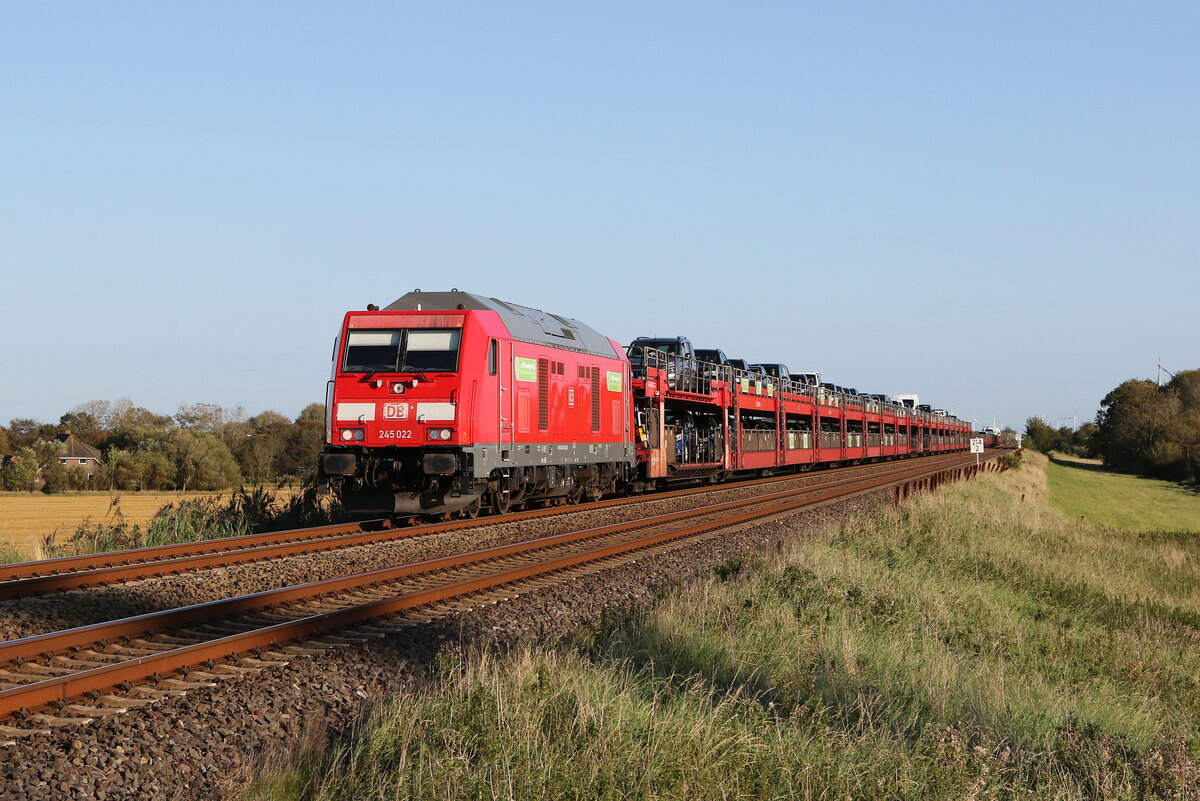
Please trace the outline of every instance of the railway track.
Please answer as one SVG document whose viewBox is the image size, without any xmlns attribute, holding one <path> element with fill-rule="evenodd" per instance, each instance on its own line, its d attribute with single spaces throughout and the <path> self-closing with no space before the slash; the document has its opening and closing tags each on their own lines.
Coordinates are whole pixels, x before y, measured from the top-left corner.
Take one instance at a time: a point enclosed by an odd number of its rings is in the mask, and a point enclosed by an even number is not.
<svg viewBox="0 0 1200 801">
<path fill-rule="evenodd" d="M 974 472 L 974 458 L 960 454 L 951 457 L 894 464 L 865 476 L 834 476 L 814 486 L 783 489 L 766 494 L 449 556 L 0 643 L 0 741 L 11 743 L 29 734 L 113 714 L 328 650 L 382 637 L 412 625 L 592 573 L 810 506 L 865 492 L 935 483 Z"/>
<path fill-rule="evenodd" d="M 584 509 L 597 509 L 711 492 L 716 490 L 778 483 L 796 479 L 864 471 L 864 466 L 851 466 L 814 473 L 794 474 L 714 486 L 692 487 L 643 497 L 610 499 L 580 506 L 539 508 L 496 517 L 474 518 L 428 524 L 418 527 L 397 527 L 387 520 L 375 520 L 143 548 L 4 565 L 0 565 L 0 601 L 77 588 L 125 582 L 354 547 L 473 528 L 499 522 L 518 522 Z M 893 466 L 919 463 L 931 468 L 960 455 L 955 454 L 884 464 Z"/>
</svg>

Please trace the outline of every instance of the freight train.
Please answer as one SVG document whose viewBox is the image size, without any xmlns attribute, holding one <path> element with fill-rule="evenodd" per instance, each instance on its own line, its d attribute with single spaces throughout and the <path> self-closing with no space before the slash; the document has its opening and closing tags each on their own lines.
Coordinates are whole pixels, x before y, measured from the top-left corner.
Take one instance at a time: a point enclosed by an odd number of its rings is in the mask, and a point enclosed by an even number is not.
<svg viewBox="0 0 1200 801">
<path fill-rule="evenodd" d="M 781 364 L 748 364 L 716 350 L 695 351 L 686 338 L 639 338 L 626 348 L 578 320 L 467 292 L 421 292 L 415 290 L 386 307 L 347 312 L 335 344 L 332 376 L 327 386 L 326 446 L 320 456 L 319 475 L 351 511 L 395 516 L 438 515 L 476 516 L 483 508 L 500 514 L 519 504 L 575 503 L 617 493 L 638 493 L 682 482 L 716 483 L 738 475 L 760 475 L 968 449 L 972 427 L 949 412 L 917 404 L 915 395 L 896 399 L 821 382 L 818 373 L 791 373 Z"/>
</svg>

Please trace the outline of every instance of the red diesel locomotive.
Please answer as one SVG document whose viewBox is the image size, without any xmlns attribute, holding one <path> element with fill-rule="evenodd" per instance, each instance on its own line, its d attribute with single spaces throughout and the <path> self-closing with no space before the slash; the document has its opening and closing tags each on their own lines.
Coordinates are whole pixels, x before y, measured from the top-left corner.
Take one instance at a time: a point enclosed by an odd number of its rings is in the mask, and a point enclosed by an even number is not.
<svg viewBox="0 0 1200 801">
<path fill-rule="evenodd" d="M 327 437 L 319 471 L 349 510 L 394 516 L 455 513 L 472 516 L 485 506 L 500 514 L 519 502 L 575 502 L 617 492 L 639 492 L 682 480 L 717 482 L 734 474 L 773 472 L 961 450 L 968 448 L 971 426 L 946 412 L 914 407 L 827 384 L 808 383 L 810 375 L 744 369 L 737 359 L 715 364 L 698 360 L 686 340 L 637 340 L 627 349 L 578 321 L 500 300 L 456 291 L 408 294 L 384 309 L 348 312 L 335 346 L 333 376 L 327 388 Z"/>
<path fill-rule="evenodd" d="M 335 350 L 334 374 L 327 391 L 327 446 L 321 457 L 321 470 L 350 510 L 400 515 L 456 511 L 474 515 L 484 504 L 498 512 L 531 498 L 580 500 L 618 490 L 634 463 L 629 365 L 621 346 L 578 321 L 510 303 L 458 291 L 424 293 L 415 290 L 384 309 L 347 313 Z"/>
</svg>

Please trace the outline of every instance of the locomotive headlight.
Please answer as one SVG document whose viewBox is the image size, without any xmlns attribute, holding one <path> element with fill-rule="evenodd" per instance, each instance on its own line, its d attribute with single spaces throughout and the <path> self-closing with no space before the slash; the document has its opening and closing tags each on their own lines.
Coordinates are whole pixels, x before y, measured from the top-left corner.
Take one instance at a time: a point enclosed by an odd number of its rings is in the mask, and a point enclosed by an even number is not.
<svg viewBox="0 0 1200 801">
<path fill-rule="evenodd" d="M 427 436 L 430 441 L 447 441 L 451 439 L 453 434 L 452 429 L 445 428 L 445 429 L 432 428 L 428 429 Z"/>
<path fill-rule="evenodd" d="M 340 436 L 343 441 L 362 441 L 365 436 L 364 430 L 360 428 L 348 428 L 341 431 Z"/>
<path fill-rule="evenodd" d="M 406 385 L 402 382 L 396 382 L 391 385 L 391 392 L 395 394 L 403 394 L 406 390 Z"/>
</svg>

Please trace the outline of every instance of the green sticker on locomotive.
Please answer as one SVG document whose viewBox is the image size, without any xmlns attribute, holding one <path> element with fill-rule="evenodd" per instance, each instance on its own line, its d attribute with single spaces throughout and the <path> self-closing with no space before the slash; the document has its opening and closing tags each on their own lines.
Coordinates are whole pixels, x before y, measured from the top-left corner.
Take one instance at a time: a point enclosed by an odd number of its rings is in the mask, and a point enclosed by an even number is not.
<svg viewBox="0 0 1200 801">
<path fill-rule="evenodd" d="M 533 359 L 518 357 L 514 357 L 514 368 L 515 380 L 521 382 L 537 382 L 537 361 Z"/>
<path fill-rule="evenodd" d="M 618 372 L 610 372 L 612 371 L 606 373 L 607 381 L 607 390 L 614 392 L 620 392 L 622 389 L 622 374 Z"/>
</svg>

